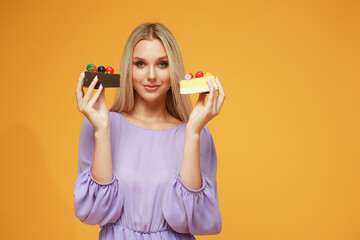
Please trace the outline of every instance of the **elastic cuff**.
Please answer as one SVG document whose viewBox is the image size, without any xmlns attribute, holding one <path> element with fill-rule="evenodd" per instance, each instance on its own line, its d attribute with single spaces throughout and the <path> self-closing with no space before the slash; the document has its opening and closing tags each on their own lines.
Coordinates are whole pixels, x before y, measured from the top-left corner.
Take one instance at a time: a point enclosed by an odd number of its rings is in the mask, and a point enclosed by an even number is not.
<svg viewBox="0 0 360 240">
<path fill-rule="evenodd" d="M 97 184 L 101 186 L 105 186 L 110 185 L 114 182 L 116 177 L 115 174 L 116 173 L 113 173 L 113 177 L 112 181 L 107 183 L 103 183 L 96 181 L 93 177 L 91 173 L 91 165 L 89 169 L 88 168 L 89 175 L 92 181 L 93 181 Z"/>
<path fill-rule="evenodd" d="M 186 186 L 182 181 L 180 177 L 180 172 L 178 171 L 175 176 L 176 176 L 176 181 L 180 183 L 186 191 L 193 193 L 199 193 L 203 191 L 206 185 L 205 176 L 201 171 L 202 184 L 202 187 L 200 189 L 196 190 L 191 189 L 187 187 Z"/>
</svg>

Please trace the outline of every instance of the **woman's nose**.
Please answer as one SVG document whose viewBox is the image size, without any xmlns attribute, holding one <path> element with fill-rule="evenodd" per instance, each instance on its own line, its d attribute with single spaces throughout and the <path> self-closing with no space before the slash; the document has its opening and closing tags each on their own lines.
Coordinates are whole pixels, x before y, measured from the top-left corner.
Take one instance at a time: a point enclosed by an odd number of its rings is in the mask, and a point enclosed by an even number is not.
<svg viewBox="0 0 360 240">
<path fill-rule="evenodd" d="M 154 80 L 156 78 L 156 74 L 155 69 L 152 65 L 149 70 L 149 75 L 148 76 L 149 80 Z"/>
</svg>

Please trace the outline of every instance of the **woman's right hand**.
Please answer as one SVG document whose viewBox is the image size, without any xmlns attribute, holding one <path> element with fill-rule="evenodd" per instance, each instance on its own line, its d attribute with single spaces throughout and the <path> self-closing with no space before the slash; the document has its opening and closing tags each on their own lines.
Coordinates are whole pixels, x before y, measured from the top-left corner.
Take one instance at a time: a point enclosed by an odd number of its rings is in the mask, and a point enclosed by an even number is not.
<svg viewBox="0 0 360 240">
<path fill-rule="evenodd" d="M 85 94 L 84 93 L 82 83 L 84 79 L 85 74 L 86 73 L 82 72 L 79 78 L 77 85 L 76 93 L 77 101 L 77 107 L 80 112 L 85 115 L 86 118 L 91 122 L 94 127 L 96 131 L 110 127 L 109 115 L 109 111 L 105 99 L 105 91 L 101 85 L 92 98 L 91 96 L 95 86 L 98 81 L 98 77 L 96 76 L 88 88 Z"/>
</svg>

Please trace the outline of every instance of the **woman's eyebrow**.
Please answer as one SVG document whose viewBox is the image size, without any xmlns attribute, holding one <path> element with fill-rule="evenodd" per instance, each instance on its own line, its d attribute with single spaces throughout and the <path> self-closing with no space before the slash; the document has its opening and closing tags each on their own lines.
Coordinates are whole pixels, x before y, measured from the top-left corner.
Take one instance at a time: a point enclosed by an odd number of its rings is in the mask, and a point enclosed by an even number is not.
<svg viewBox="0 0 360 240">
<path fill-rule="evenodd" d="M 145 61 L 146 60 L 140 57 L 135 57 L 137 56 L 133 57 L 133 59 L 137 59 Z M 168 59 L 168 57 L 166 56 L 164 56 L 162 57 L 157 58 L 160 60 L 163 59 Z"/>
</svg>

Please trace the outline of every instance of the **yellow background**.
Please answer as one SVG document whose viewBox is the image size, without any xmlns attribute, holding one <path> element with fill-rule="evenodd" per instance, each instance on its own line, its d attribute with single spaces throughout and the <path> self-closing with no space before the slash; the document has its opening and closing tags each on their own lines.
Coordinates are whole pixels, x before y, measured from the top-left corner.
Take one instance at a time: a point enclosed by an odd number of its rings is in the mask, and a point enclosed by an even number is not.
<svg viewBox="0 0 360 240">
<path fill-rule="evenodd" d="M 86 226 L 75 217 L 73 207 L 73 193 L 77 170 L 77 157 L 79 134 L 83 116 L 76 109 L 75 87 L 80 73 L 89 62 L 105 65 L 112 65 L 118 73 L 125 41 L 133 29 L 141 23 L 157 21 L 165 24 L 174 34 L 180 46 L 186 71 L 191 72 L 199 70 L 210 71 L 218 75 L 224 86 L 227 98 L 220 115 L 208 124 L 214 137 L 218 155 L 218 176 L 219 198 L 223 222 L 222 231 L 220 235 L 196 237 L 200 239 L 284 240 L 293 239 L 342 239 L 351 240 L 360 239 L 359 115 L 360 17 L 359 1 L 265 1 L 143 1 L 27 1 L 1 1 L 0 12 L 1 37 L 0 42 L 1 70 L 0 180 L 1 184 L 0 217 L 1 239 L 98 239 L 99 226 Z M 107 104 L 111 105 L 114 95 L 114 90 L 106 90 Z"/>
</svg>

